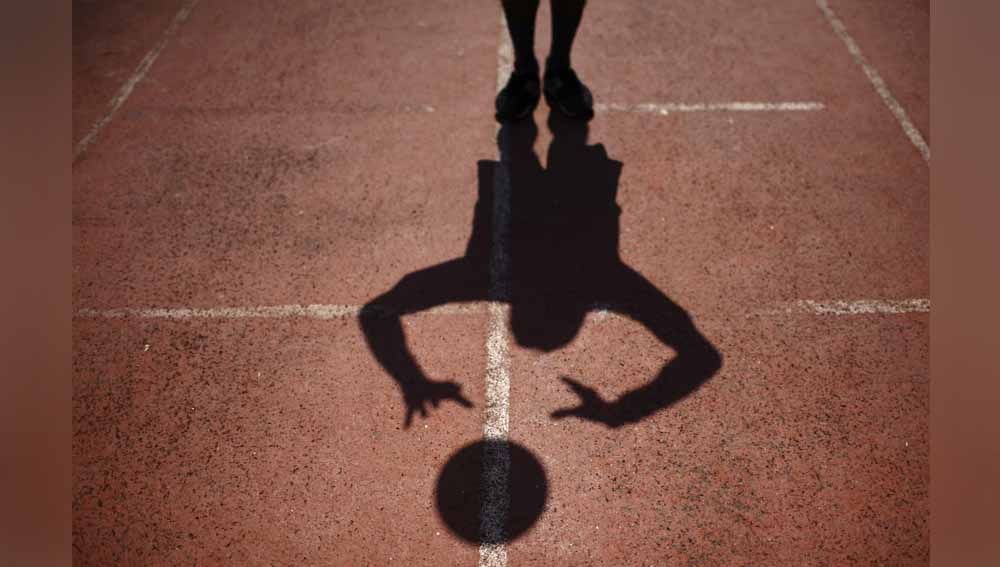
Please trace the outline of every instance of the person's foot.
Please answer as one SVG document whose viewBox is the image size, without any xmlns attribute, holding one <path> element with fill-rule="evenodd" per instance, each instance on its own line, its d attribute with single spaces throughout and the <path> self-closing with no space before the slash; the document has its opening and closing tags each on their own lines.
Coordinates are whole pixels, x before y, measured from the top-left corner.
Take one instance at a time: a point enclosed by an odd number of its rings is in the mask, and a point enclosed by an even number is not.
<svg viewBox="0 0 1000 567">
<path fill-rule="evenodd" d="M 553 108 L 558 110 L 569 117 L 587 120 L 593 117 L 593 98 L 591 92 L 579 79 L 576 74 L 571 68 L 553 69 L 547 67 L 544 76 L 544 92 L 547 103 Z"/>
<path fill-rule="evenodd" d="M 520 73 L 515 71 L 511 75 L 506 85 L 497 95 L 495 101 L 496 113 L 495 117 L 499 123 L 512 122 L 525 118 L 533 112 L 539 102 L 541 94 L 538 73 Z"/>
</svg>

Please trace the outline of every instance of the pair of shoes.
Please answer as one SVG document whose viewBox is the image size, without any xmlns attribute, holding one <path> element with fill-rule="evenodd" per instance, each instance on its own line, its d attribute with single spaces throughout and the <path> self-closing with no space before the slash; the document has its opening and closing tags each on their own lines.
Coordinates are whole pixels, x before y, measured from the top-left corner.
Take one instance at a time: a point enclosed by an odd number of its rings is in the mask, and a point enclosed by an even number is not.
<svg viewBox="0 0 1000 567">
<path fill-rule="evenodd" d="M 579 79 L 574 71 L 570 68 L 554 70 L 547 67 L 544 76 L 544 95 L 548 105 L 569 117 L 587 120 L 593 117 L 593 98 L 591 92 Z M 495 101 L 497 121 L 502 123 L 515 121 L 525 118 L 535 110 L 541 95 L 540 82 L 537 74 L 513 72 L 506 85 L 498 94 Z"/>
</svg>

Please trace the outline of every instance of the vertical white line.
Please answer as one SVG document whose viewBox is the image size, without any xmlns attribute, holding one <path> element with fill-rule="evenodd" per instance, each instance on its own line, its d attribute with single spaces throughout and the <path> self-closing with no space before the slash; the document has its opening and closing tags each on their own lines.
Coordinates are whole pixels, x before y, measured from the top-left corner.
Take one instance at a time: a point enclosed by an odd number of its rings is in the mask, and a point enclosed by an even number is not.
<svg viewBox="0 0 1000 567">
<path fill-rule="evenodd" d="M 486 441 L 484 445 L 482 481 L 483 499 L 480 514 L 480 530 L 479 567 L 505 567 L 507 563 L 506 546 L 503 542 L 509 502 L 508 484 L 510 465 L 510 454 L 508 446 L 510 365 L 506 323 L 508 309 L 505 304 L 509 274 L 508 242 L 510 221 L 510 205 L 511 193 L 508 164 L 507 141 L 502 133 L 498 139 L 500 158 L 493 182 L 492 238 L 490 265 L 489 314 L 489 328 L 487 340 L 486 405 L 483 434 Z M 505 21 L 502 16 L 498 53 L 497 90 L 503 87 L 512 67 L 512 49 L 505 27 Z"/>
<path fill-rule="evenodd" d="M 883 80 L 874 67 L 869 64 L 857 44 L 847 31 L 845 26 L 828 5 L 826 0 L 816 0 L 817 5 L 823 13 L 836 34 L 843 41 L 856 63 L 861 66 L 864 72 L 883 101 L 893 114 L 910 140 L 926 161 L 930 161 L 930 149 L 918 130 L 911 121 L 903 108 L 891 93 Z"/>
<path fill-rule="evenodd" d="M 105 114 L 92 126 L 88 132 L 76 145 L 74 151 L 74 161 L 78 158 L 94 141 L 103 128 L 109 123 L 115 113 L 127 99 L 138 84 L 142 80 L 167 44 L 169 40 L 176 32 L 179 27 L 187 18 L 198 0 L 190 0 L 182 6 L 175 16 L 159 41 L 153 48 L 141 61 L 133 73 L 111 100 Z"/>
</svg>

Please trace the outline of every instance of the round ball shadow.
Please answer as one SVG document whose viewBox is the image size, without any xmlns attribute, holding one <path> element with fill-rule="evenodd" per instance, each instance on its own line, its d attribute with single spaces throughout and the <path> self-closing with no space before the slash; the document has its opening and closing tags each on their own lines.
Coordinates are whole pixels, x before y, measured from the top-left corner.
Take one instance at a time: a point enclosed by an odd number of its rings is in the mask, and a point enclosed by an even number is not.
<svg viewBox="0 0 1000 567">
<path fill-rule="evenodd" d="M 510 541 L 524 534 L 539 518 L 545 507 L 548 490 L 546 475 L 540 462 L 529 450 L 518 444 L 504 441 L 481 440 L 465 446 L 451 456 L 440 473 L 435 490 L 436 504 L 440 516 L 453 533 L 467 542 L 492 544 Z M 493 505 L 486 524 L 506 517 L 501 529 L 481 529 L 481 513 L 485 495 L 484 464 L 494 480 L 498 481 L 503 478 L 494 474 L 503 469 L 504 461 L 509 462 L 507 489 L 506 514 Z M 492 492 L 503 490 L 502 484 L 494 483 Z"/>
</svg>

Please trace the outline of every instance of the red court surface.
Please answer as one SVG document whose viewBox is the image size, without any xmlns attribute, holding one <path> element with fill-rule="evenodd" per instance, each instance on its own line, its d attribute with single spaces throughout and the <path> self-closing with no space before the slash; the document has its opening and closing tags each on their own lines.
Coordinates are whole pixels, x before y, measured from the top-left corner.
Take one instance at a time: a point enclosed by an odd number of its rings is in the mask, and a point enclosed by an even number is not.
<svg viewBox="0 0 1000 567">
<path fill-rule="evenodd" d="M 601 106 L 588 126 L 551 121 L 544 101 L 530 122 L 501 130 L 493 119 L 493 98 L 511 63 L 499 3 L 358 1 L 273 3 L 220 0 L 136 2 L 74 2 L 73 252 L 74 346 L 74 562 L 79 565 L 348 565 L 911 566 L 928 564 L 929 26 L 926 1 L 808 0 L 590 3 L 573 50 L 573 63 Z M 472 406 L 446 399 L 407 418 L 405 390 L 419 371 Z M 587 419 L 552 415 L 589 399 L 602 408 Z M 543 57 L 549 44 L 548 5 L 541 6 L 536 48 Z M 697 385 L 664 401 L 687 377 L 697 376 Z"/>
</svg>

